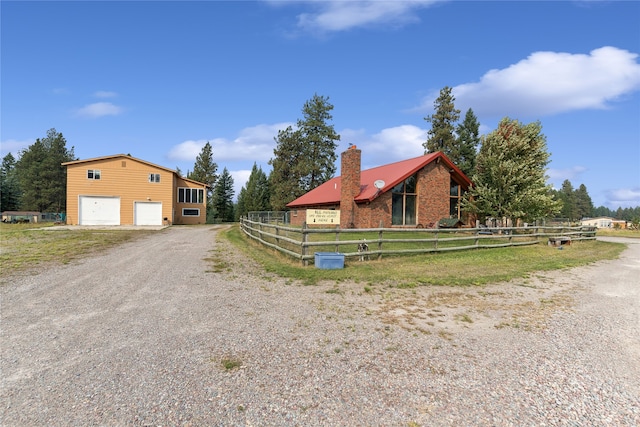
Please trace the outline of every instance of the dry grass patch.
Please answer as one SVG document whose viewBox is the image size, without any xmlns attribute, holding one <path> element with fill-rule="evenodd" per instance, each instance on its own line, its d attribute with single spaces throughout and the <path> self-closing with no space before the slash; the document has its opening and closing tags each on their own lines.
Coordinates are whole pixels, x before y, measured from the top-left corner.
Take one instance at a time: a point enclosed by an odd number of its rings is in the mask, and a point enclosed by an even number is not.
<svg viewBox="0 0 640 427">
<path fill-rule="evenodd" d="M 124 230 L 52 229 L 47 226 L 34 229 L 34 224 L 8 224 L 0 223 L 0 278 L 5 278 L 13 274 L 26 272 L 47 266 L 65 264 L 77 259 L 99 252 L 129 241 L 162 231 L 140 230 Z"/>
</svg>

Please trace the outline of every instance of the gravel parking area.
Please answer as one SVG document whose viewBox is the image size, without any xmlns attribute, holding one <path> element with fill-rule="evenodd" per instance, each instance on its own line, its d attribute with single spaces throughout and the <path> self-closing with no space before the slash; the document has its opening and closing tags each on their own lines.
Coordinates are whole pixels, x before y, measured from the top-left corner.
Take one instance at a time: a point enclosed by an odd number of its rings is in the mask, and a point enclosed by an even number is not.
<svg viewBox="0 0 640 427">
<path fill-rule="evenodd" d="M 305 286 L 267 274 L 225 242 L 216 241 L 217 226 L 172 227 L 97 255 L 43 272 L 14 277 L 0 289 L 1 365 L 0 421 L 3 426 L 67 426 L 88 425 L 123 426 L 271 426 L 640 426 L 640 241 L 632 241 L 620 259 L 499 284 L 474 288 L 425 287 L 400 289 L 344 282 Z"/>
</svg>

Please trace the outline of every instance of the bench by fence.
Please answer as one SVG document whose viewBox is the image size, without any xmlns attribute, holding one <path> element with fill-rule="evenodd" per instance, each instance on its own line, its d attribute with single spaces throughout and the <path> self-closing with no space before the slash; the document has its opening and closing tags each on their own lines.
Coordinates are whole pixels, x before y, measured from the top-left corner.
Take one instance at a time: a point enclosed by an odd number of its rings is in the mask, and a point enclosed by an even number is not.
<svg viewBox="0 0 640 427">
<path fill-rule="evenodd" d="M 301 261 L 306 266 L 314 257 L 314 252 L 334 251 L 343 253 L 346 258 L 363 257 L 362 250 L 358 251 L 358 247 L 364 242 L 368 249 L 367 256 L 371 259 L 380 259 L 385 255 L 394 255 L 411 254 L 529 245 L 537 244 L 546 238 L 564 236 L 573 241 L 596 240 L 596 227 L 550 227 L 542 226 L 491 228 L 427 229 L 386 228 L 356 229 L 326 228 L 292 227 L 270 222 L 253 221 L 246 218 L 240 218 L 240 228 L 249 237 L 265 245 Z"/>
</svg>

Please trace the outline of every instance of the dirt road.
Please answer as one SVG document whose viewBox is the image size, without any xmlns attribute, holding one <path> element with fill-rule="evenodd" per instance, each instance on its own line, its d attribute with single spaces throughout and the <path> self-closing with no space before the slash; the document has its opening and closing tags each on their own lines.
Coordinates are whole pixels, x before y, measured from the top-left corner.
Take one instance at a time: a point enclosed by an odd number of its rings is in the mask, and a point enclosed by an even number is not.
<svg viewBox="0 0 640 427">
<path fill-rule="evenodd" d="M 1 367 L 0 421 L 3 426 L 130 425 L 444 425 L 640 425 L 640 242 L 631 242 L 620 259 L 518 281 L 470 289 L 449 288 L 381 289 L 363 290 L 363 284 L 348 283 L 302 286 L 265 273 L 226 244 L 215 241 L 216 227 L 173 227 L 95 256 L 34 275 L 17 277 L 0 289 Z"/>
</svg>

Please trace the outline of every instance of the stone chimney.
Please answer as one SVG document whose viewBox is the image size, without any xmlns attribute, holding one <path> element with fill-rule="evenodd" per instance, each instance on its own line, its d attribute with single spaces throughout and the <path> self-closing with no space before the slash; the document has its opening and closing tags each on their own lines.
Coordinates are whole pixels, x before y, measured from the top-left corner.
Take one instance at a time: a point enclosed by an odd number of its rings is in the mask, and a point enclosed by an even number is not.
<svg viewBox="0 0 640 427">
<path fill-rule="evenodd" d="M 355 227 L 357 223 L 356 218 L 356 205 L 354 198 L 360 194 L 361 184 L 361 151 L 355 145 L 351 145 L 346 151 L 341 154 L 341 187 L 340 210 L 340 224 L 341 228 L 346 228 Z"/>
</svg>

